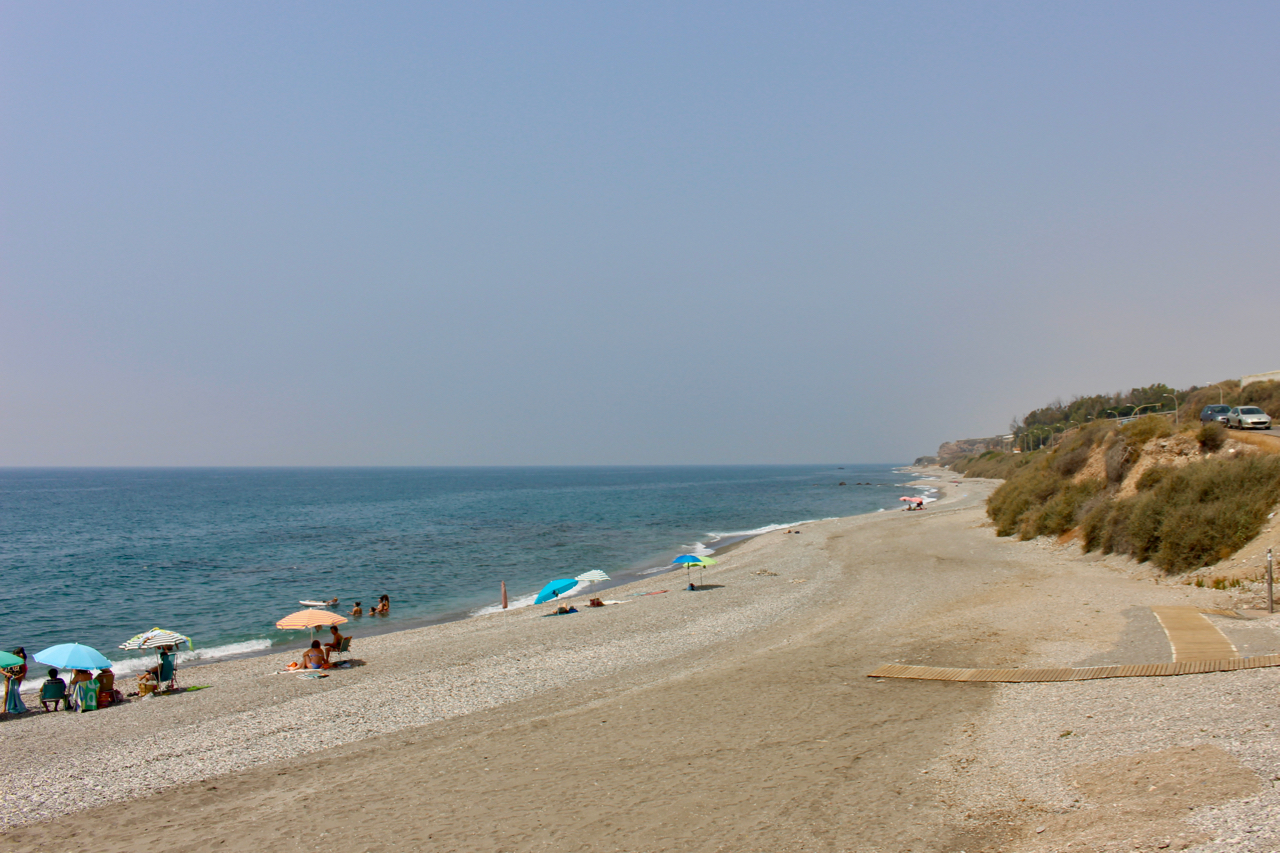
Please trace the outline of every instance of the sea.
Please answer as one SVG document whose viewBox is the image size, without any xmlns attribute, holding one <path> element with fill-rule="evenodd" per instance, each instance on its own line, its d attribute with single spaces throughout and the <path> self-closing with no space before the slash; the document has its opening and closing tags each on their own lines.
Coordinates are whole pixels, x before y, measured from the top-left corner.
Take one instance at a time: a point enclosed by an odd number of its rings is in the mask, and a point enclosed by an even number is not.
<svg viewBox="0 0 1280 853">
<path fill-rule="evenodd" d="M 821 519 L 901 509 L 900 497 L 921 493 L 902 484 L 911 478 L 894 465 L 774 465 L 770 466 L 236 469 L 0 469 L 0 649 L 25 648 L 29 655 L 54 644 L 78 642 L 101 650 L 123 674 L 154 664 L 154 657 L 118 649 L 125 640 L 155 626 L 191 636 L 194 649 L 179 653 L 179 663 L 210 661 L 305 645 L 307 634 L 276 630 L 275 621 L 304 607 L 300 601 L 339 599 L 335 612 L 347 614 L 358 599 L 366 609 L 385 593 L 392 603 L 388 616 L 353 618 L 340 630 L 358 636 L 471 617 L 500 608 L 500 582 L 506 582 L 510 607 L 528 607 L 544 584 L 597 569 L 610 576 L 591 591 L 677 570 L 672 559 L 687 552 L 703 556 L 742 538 Z"/>
</svg>

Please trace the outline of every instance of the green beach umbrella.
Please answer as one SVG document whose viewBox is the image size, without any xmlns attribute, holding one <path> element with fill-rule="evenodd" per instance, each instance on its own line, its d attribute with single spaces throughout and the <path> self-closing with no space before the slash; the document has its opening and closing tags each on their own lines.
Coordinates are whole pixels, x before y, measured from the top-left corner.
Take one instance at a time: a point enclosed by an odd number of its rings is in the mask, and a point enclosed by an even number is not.
<svg viewBox="0 0 1280 853">
<path fill-rule="evenodd" d="M 0 668 L 5 668 L 21 666 L 24 662 L 22 658 L 8 652 L 0 651 Z"/>
</svg>

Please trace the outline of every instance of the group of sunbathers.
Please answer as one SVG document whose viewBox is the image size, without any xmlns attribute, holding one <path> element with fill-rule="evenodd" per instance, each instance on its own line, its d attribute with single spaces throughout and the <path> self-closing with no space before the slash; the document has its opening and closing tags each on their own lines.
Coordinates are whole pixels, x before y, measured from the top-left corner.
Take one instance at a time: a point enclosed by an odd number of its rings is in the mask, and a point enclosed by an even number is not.
<svg viewBox="0 0 1280 853">
<path fill-rule="evenodd" d="M 57 710 L 60 702 L 65 702 L 65 710 L 82 710 L 83 699 L 77 687 L 83 683 L 94 682 L 92 687 L 94 704 L 86 706 L 90 709 L 103 707 L 110 704 L 124 701 L 124 695 L 114 687 L 114 672 L 109 668 L 100 670 L 95 677 L 89 670 L 75 669 L 69 683 L 64 681 L 56 668 L 49 668 L 48 677 L 42 686 L 40 700 L 45 711 Z"/>
</svg>

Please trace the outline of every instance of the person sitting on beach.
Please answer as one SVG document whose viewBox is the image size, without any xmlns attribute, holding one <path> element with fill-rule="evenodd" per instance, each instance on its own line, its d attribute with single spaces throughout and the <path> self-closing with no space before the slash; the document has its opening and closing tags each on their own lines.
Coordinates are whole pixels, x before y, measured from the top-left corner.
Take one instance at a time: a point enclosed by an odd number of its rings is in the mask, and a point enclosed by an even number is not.
<svg viewBox="0 0 1280 853">
<path fill-rule="evenodd" d="M 57 668 L 51 668 L 47 671 L 49 676 L 42 687 L 42 697 L 45 691 L 43 686 L 52 685 L 60 685 L 62 694 L 66 696 L 67 687 L 65 681 L 59 675 Z M 54 706 L 53 710 L 57 710 L 58 702 L 66 699 L 46 700 L 42 698 L 42 704 L 46 712 L 50 710 L 49 706 L 49 702 L 53 702 Z"/>
<path fill-rule="evenodd" d="M 313 640 L 309 649 L 302 655 L 302 667 L 306 669 L 313 669 L 318 670 L 323 668 L 326 661 L 326 656 L 322 648 L 319 640 Z"/>
<path fill-rule="evenodd" d="M 113 702 L 118 701 L 116 692 L 114 686 L 114 673 L 109 667 L 98 672 L 95 678 L 98 683 L 98 701 L 99 707 Z"/>
<path fill-rule="evenodd" d="M 356 601 L 354 607 L 352 611 L 348 614 L 353 617 L 362 617 L 364 614 L 360 601 Z"/>
<path fill-rule="evenodd" d="M 78 684 L 90 682 L 94 681 L 93 677 L 88 670 L 80 669 L 76 669 L 68 686 L 67 690 L 68 706 L 74 710 L 80 710 L 81 706 L 79 693 L 76 688 Z M 96 685 L 93 692 L 96 694 Z"/>
<path fill-rule="evenodd" d="M 161 674 L 166 663 L 172 659 L 176 651 L 176 647 L 172 645 L 160 646 L 159 652 L 160 664 L 148 670 L 154 677 L 158 685 L 161 680 Z M 173 668 L 171 667 L 171 673 Z"/>
<path fill-rule="evenodd" d="M 343 641 L 346 639 L 338 630 L 336 626 L 330 626 L 332 637 L 331 641 L 324 644 L 325 656 L 326 662 L 330 653 L 340 649 Z"/>
</svg>

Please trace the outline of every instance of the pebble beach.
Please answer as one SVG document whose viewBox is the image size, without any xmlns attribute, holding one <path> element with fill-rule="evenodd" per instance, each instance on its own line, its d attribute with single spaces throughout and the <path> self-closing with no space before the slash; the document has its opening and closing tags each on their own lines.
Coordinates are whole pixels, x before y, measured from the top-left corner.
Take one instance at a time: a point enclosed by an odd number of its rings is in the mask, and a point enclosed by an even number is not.
<svg viewBox="0 0 1280 853">
<path fill-rule="evenodd" d="M 611 604 L 553 618 L 547 605 L 355 640 L 352 665 L 312 680 L 284 670 L 301 650 L 181 669 L 182 684 L 205 689 L 136 701 L 90 714 L 30 714 L 1 722 L 0 821 L 4 850 L 70 849 L 91 839 L 95 850 L 135 850 L 141 824 L 168 850 L 554 850 L 877 850 L 894 851 L 1280 850 L 1280 749 L 1270 719 L 1280 695 L 1280 670 L 1046 684 L 949 683 L 867 678 L 882 663 L 942 666 L 1071 666 L 1170 660 L 1150 605 L 1234 606 L 1230 593 L 1164 581 L 1126 561 L 1082 557 L 1074 546 L 997 539 L 982 512 L 992 481 L 950 482 L 948 472 L 931 470 L 941 498 L 924 512 L 888 512 L 817 522 L 754 537 L 719 555 L 697 592 L 686 591 L 684 572 L 660 575 L 604 593 Z M 1213 622 L 1247 655 L 1280 652 L 1280 621 L 1262 611 Z"/>
</svg>

